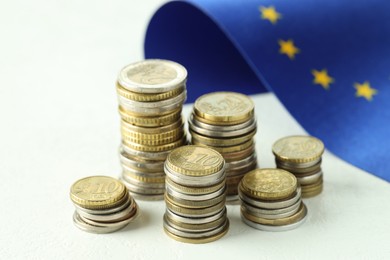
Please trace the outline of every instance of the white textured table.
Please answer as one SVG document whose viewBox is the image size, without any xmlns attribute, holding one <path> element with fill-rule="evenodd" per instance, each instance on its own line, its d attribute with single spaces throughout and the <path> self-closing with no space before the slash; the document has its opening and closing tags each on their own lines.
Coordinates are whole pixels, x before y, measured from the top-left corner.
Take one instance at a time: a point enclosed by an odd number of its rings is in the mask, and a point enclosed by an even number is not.
<svg viewBox="0 0 390 260">
<path fill-rule="evenodd" d="M 163 202 L 138 202 L 143 213 L 140 219 L 120 232 L 104 235 L 96 235 L 83 232 L 74 227 L 72 222 L 73 206 L 69 198 L 69 186 L 79 178 L 90 175 L 101 174 L 119 176 L 120 170 L 117 149 L 120 141 L 119 128 L 114 82 L 119 69 L 126 64 L 141 59 L 143 35 L 148 19 L 163 0 L 149 1 L 13 1 L 1 5 L 0 12 L 1 45 L 0 52 L 0 106 L 1 124 L 0 147 L 1 199 L 0 258 L 39 259 L 168 259 L 276 259 L 280 258 L 313 259 L 357 259 L 361 258 L 390 259 L 390 184 L 345 163 L 326 151 L 323 161 L 325 189 L 322 195 L 305 201 L 309 210 L 309 220 L 297 230 L 280 233 L 261 232 L 244 225 L 239 219 L 239 206 L 229 206 L 228 211 L 231 227 L 229 233 L 221 239 L 210 244 L 194 245 L 176 242 L 165 235 L 162 228 L 162 216 L 165 207 Z M 259 126 L 257 137 L 257 149 L 261 167 L 274 167 L 271 144 L 281 136 L 305 133 L 272 94 L 254 96 Z M 191 106 L 186 106 L 184 111 L 187 115 Z"/>
</svg>

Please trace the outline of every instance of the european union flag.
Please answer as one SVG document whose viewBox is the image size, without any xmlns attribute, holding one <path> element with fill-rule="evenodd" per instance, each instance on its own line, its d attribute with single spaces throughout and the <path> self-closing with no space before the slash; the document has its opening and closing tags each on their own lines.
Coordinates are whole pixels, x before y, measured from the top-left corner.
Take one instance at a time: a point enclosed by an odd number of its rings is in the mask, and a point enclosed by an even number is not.
<svg viewBox="0 0 390 260">
<path fill-rule="evenodd" d="M 150 22 L 145 41 L 145 58 L 163 58 L 177 61 L 187 67 L 190 76 L 188 86 L 189 101 L 193 101 L 200 95 L 210 91 L 227 90 L 243 92 L 249 94 L 263 92 L 268 90 L 273 91 L 291 113 L 309 133 L 322 139 L 328 149 L 349 162 L 390 182 L 390 18 L 390 2 L 385 0 L 297 0 L 293 1 L 277 0 L 192 0 L 170 2 L 159 9 Z"/>
</svg>

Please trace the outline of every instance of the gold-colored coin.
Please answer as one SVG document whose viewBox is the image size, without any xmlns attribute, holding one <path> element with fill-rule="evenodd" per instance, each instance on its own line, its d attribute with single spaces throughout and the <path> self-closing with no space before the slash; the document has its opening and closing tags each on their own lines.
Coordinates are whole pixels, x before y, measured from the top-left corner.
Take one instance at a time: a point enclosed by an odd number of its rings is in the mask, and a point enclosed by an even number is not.
<svg viewBox="0 0 390 260">
<path fill-rule="evenodd" d="M 166 144 L 157 146 L 154 146 L 144 145 L 132 142 L 129 142 L 125 140 L 123 140 L 123 145 L 135 150 L 145 152 L 161 152 L 171 150 L 178 147 L 182 146 L 186 144 L 186 137 L 185 135 L 180 139 L 171 143 Z"/>
<path fill-rule="evenodd" d="M 255 216 L 249 213 L 245 207 L 241 206 L 241 212 L 244 217 L 249 220 L 256 223 L 265 225 L 278 226 L 282 226 L 291 224 L 295 223 L 299 221 L 305 217 L 307 213 L 307 209 L 304 203 L 301 203 L 299 210 L 294 214 L 288 217 L 281 218 L 277 219 L 268 219 Z"/>
<path fill-rule="evenodd" d="M 239 137 L 229 138 L 212 138 L 204 136 L 203 136 L 192 131 L 190 131 L 192 140 L 196 140 L 194 141 L 197 142 L 202 143 L 209 146 L 226 147 L 238 145 L 246 142 L 252 139 L 256 133 L 256 130 L 253 131 L 245 135 Z"/>
<path fill-rule="evenodd" d="M 228 122 L 232 123 L 236 123 L 248 120 L 254 115 L 254 104 L 252 100 L 247 96 L 239 93 L 231 92 L 214 92 L 212 93 L 206 94 L 200 97 L 195 101 L 194 108 L 194 113 L 199 116 L 199 117 L 209 121 L 214 121 L 216 125 L 220 122 L 226 123 Z"/>
<path fill-rule="evenodd" d="M 221 153 L 227 163 L 244 159 L 248 157 L 254 153 L 255 151 L 254 145 L 249 147 L 243 150 L 237 152 L 225 153 Z"/>
<path fill-rule="evenodd" d="M 182 129 L 183 125 L 184 124 L 182 119 L 178 120 L 173 123 L 172 124 L 160 127 L 141 127 L 130 124 L 122 120 L 121 121 L 121 128 L 122 132 L 124 132 L 128 135 L 130 135 L 134 137 L 147 138 L 147 135 L 156 135 L 156 138 L 162 138 L 158 136 L 159 134 L 169 132 L 178 129 Z"/>
<path fill-rule="evenodd" d="M 166 162 L 167 167 L 178 173 L 185 175 L 192 176 L 204 176 L 213 174 L 221 170 L 224 166 L 224 160 L 221 154 L 214 150 L 210 148 L 200 146 L 190 145 L 178 148 L 172 151 L 168 156 Z"/>
<path fill-rule="evenodd" d="M 218 152 L 222 154 L 225 153 L 237 152 L 248 148 L 249 147 L 254 145 L 254 144 L 253 137 L 252 139 L 244 143 L 238 145 L 225 147 L 218 147 L 216 146 L 211 148 Z M 201 146 L 208 147 L 208 146 L 196 140 L 192 140 L 191 142 L 192 144 Z"/>
<path fill-rule="evenodd" d="M 163 138 L 151 140 L 150 139 L 136 138 L 125 135 L 122 135 L 122 139 L 126 141 L 127 142 L 133 143 L 150 146 L 156 146 L 168 144 L 176 141 L 183 138 L 184 132 L 183 130 L 180 134 L 170 137 L 170 136 Z"/>
<path fill-rule="evenodd" d="M 193 114 L 193 118 L 198 121 L 205 124 L 217 126 L 228 126 L 241 124 L 251 119 L 244 119 L 237 121 L 230 122 L 218 121 L 213 121 L 202 118 L 194 114 L 194 111 Z"/>
<path fill-rule="evenodd" d="M 164 197 L 167 208 L 176 214 L 183 216 L 190 216 L 194 218 L 197 217 L 209 216 L 222 210 L 225 206 L 225 200 L 224 200 L 219 203 L 209 207 L 203 208 L 187 208 L 178 205 L 167 196 L 167 193 L 165 193 Z"/>
<path fill-rule="evenodd" d="M 186 194 L 193 195 L 206 194 L 216 192 L 216 191 L 221 189 L 226 184 L 225 180 L 215 185 L 206 187 L 195 187 L 185 186 L 178 184 L 169 178 L 166 178 L 166 185 L 172 187 L 175 191 L 180 192 Z"/>
<path fill-rule="evenodd" d="M 289 136 L 284 138 L 280 139 L 273 144 L 272 150 L 274 154 L 278 160 L 299 163 L 303 163 L 318 160 L 322 155 L 324 151 L 324 145 L 322 141 L 314 137 L 308 136 Z"/>
<path fill-rule="evenodd" d="M 119 112 L 122 119 L 123 120 L 129 123 L 137 126 L 146 127 L 157 127 L 169 125 L 177 121 L 181 118 L 181 112 L 182 112 L 181 108 L 177 109 L 170 113 L 165 115 L 161 115 L 153 117 L 138 116 L 132 115 L 128 113 L 120 106 L 119 107 Z"/>
<path fill-rule="evenodd" d="M 181 136 L 184 134 L 184 130 L 183 126 L 179 126 L 179 127 L 169 131 L 165 132 L 161 132 L 157 134 L 147 134 L 139 132 L 134 131 L 130 131 L 124 128 L 121 129 L 122 138 L 123 137 L 129 141 L 132 141 L 128 139 L 148 140 L 153 141 L 158 141 L 163 139 L 167 139 L 176 140 Z"/>
<path fill-rule="evenodd" d="M 229 228 L 229 221 L 226 217 L 226 222 L 225 226 L 221 232 L 215 235 L 208 237 L 196 238 L 192 238 L 182 237 L 174 234 L 170 232 L 164 227 L 164 230 L 167 235 L 177 241 L 186 243 L 199 244 L 207 243 L 215 241 L 219 239 L 225 235 L 228 232 Z"/>
<path fill-rule="evenodd" d="M 244 176 L 246 174 L 244 173 L 242 174 L 241 174 L 234 176 L 230 176 L 226 178 L 226 184 L 230 186 L 231 185 L 235 185 L 237 186 L 240 182 Z"/>
<path fill-rule="evenodd" d="M 317 189 L 309 190 L 311 191 L 306 191 L 302 190 L 302 198 L 309 198 L 319 195 L 323 190 L 323 186 L 321 185 L 320 187 L 319 185 Z"/>
<path fill-rule="evenodd" d="M 154 93 L 150 94 L 146 93 L 139 93 L 130 91 L 124 88 L 118 83 L 116 85 L 118 95 L 119 95 L 126 98 L 130 100 L 141 102 L 153 102 L 165 100 L 174 97 L 178 95 L 184 91 L 184 86 L 180 87 L 177 88 L 167 92 L 159 93 Z"/>
<path fill-rule="evenodd" d="M 278 200 L 289 197 L 297 188 L 297 181 L 296 177 L 292 174 L 286 171 L 279 169 L 255 169 L 246 174 L 242 180 L 241 183 L 243 191 L 246 195 L 256 198 L 266 200 Z"/>
<path fill-rule="evenodd" d="M 146 182 L 152 182 L 157 183 L 166 181 L 165 180 L 165 173 L 163 172 L 152 173 L 142 172 L 132 170 L 129 168 L 123 168 L 122 177 L 127 178 L 131 178 L 135 179 L 139 181 Z"/>
<path fill-rule="evenodd" d="M 226 190 L 224 193 L 218 196 L 211 199 L 198 201 L 193 200 L 181 199 L 172 195 L 167 192 L 166 195 L 169 199 L 172 202 L 176 205 L 186 208 L 195 209 L 210 207 L 219 203 L 222 201 L 225 201 L 226 197 Z"/>
<path fill-rule="evenodd" d="M 105 209 L 113 207 L 120 201 L 124 198 L 127 193 L 127 189 L 120 181 L 108 176 L 92 176 L 81 179 L 77 181 L 71 186 L 70 195 L 71 200 L 76 204 L 83 208 L 92 209 Z"/>
</svg>

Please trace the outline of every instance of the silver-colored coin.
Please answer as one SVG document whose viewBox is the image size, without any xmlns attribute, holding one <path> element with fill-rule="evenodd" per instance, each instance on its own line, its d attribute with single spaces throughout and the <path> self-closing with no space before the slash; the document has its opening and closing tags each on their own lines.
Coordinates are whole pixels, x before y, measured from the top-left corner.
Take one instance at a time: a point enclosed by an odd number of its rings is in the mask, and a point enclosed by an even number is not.
<svg viewBox="0 0 390 260">
<path fill-rule="evenodd" d="M 181 99 L 179 102 L 173 103 L 169 103 L 168 105 L 151 108 L 135 106 L 129 105 L 129 103 L 125 103 L 123 99 L 125 98 L 119 96 L 118 101 L 119 105 L 125 110 L 130 111 L 134 113 L 145 115 L 151 115 L 166 114 L 175 110 L 183 105 L 186 100 L 186 94 L 183 98 L 181 95 Z"/>
<path fill-rule="evenodd" d="M 118 221 L 106 222 L 96 221 L 91 219 L 85 218 L 81 215 L 79 213 L 80 218 L 86 223 L 92 225 L 97 226 L 101 225 L 102 226 L 115 228 L 116 227 L 120 227 L 125 226 L 129 223 L 134 220 L 137 214 L 138 207 L 134 207 L 130 213 L 122 219 Z"/>
<path fill-rule="evenodd" d="M 121 229 L 125 227 L 131 222 L 135 220 L 138 216 L 138 211 L 129 219 L 126 221 L 118 225 L 114 225 L 108 226 L 110 225 L 101 224 L 95 225 L 89 224 L 82 219 L 82 217 L 75 211 L 74 215 L 73 216 L 73 221 L 75 225 L 75 226 L 84 231 L 92 233 L 102 234 L 107 233 L 111 233 Z"/>
<path fill-rule="evenodd" d="M 171 226 L 176 229 L 180 231 L 187 232 L 205 232 L 210 231 L 218 227 L 223 224 L 226 220 L 227 217 L 225 212 L 225 214 L 220 218 L 215 220 L 215 221 L 202 224 L 189 224 L 181 222 L 178 222 L 169 217 L 167 214 L 164 214 L 164 218 L 169 224 Z"/>
<path fill-rule="evenodd" d="M 226 163 L 226 171 L 228 172 L 239 171 L 243 169 L 247 168 L 255 164 L 257 165 L 257 157 L 256 153 L 255 153 L 250 156 L 242 160 L 229 162 L 230 163 Z"/>
<path fill-rule="evenodd" d="M 124 88 L 131 91 L 139 93 L 160 93 L 167 92 L 182 86 L 185 85 L 187 77 L 187 71 L 183 66 L 173 61 L 153 59 L 146 60 L 131 64 L 123 68 L 118 75 L 118 83 Z"/>
<path fill-rule="evenodd" d="M 300 185 L 309 185 L 315 183 L 321 178 L 323 174 L 322 170 L 321 170 L 316 173 L 315 174 L 303 177 L 298 177 L 296 176 L 298 181 Z"/>
<path fill-rule="evenodd" d="M 127 107 L 137 107 L 147 109 L 152 109 L 161 107 L 165 107 L 169 105 L 179 103 L 183 103 L 183 100 L 185 100 L 187 92 L 188 91 L 184 90 L 180 94 L 176 96 L 169 99 L 153 102 L 143 102 L 131 100 L 124 97 L 120 95 L 118 97 L 120 105 L 121 104 L 126 104 Z"/>
<path fill-rule="evenodd" d="M 153 201 L 164 200 L 164 194 L 158 195 L 150 195 L 142 194 L 130 191 L 131 196 L 138 200 L 149 201 Z"/>
<path fill-rule="evenodd" d="M 216 214 L 222 210 L 225 206 L 225 201 L 223 201 L 216 205 L 206 208 L 196 208 L 198 209 L 185 208 L 168 201 L 167 197 L 165 195 L 165 200 L 167 208 L 168 208 L 174 213 L 183 217 L 196 218 L 200 218 L 212 216 Z"/>
<path fill-rule="evenodd" d="M 247 203 L 256 207 L 267 209 L 276 209 L 285 208 L 290 206 L 296 203 L 301 197 L 301 189 L 302 188 L 298 187 L 293 197 L 289 198 L 285 200 L 271 201 L 262 201 L 251 198 L 247 196 L 239 189 L 238 188 L 238 193 L 241 200 Z"/>
<path fill-rule="evenodd" d="M 116 231 L 126 226 L 119 227 L 115 227 L 97 226 L 91 225 L 83 221 L 77 212 L 75 212 L 73 216 L 73 221 L 76 227 L 84 231 L 91 233 L 102 234 L 115 232 Z"/>
<path fill-rule="evenodd" d="M 294 212 L 294 213 L 298 211 L 301 203 L 302 201 L 300 198 L 297 202 L 292 205 L 288 207 L 276 209 L 268 209 L 260 208 L 253 206 L 249 204 L 244 201 L 241 201 L 242 206 L 243 206 L 253 215 L 262 215 L 264 219 L 265 218 L 269 218 L 264 216 L 272 215 L 276 215 L 278 216 L 281 214 L 289 213 Z"/>
<path fill-rule="evenodd" d="M 297 212 L 298 212 L 301 201 L 299 201 L 298 207 L 291 210 L 292 211 L 282 213 L 274 214 L 264 214 L 259 212 L 256 208 L 252 207 L 250 207 L 250 205 L 243 203 L 242 203 L 241 207 L 246 209 L 248 213 L 252 215 L 260 218 L 269 219 L 276 219 L 285 218 L 293 215 Z M 255 209 L 254 211 L 250 210 L 252 209 Z"/>
<path fill-rule="evenodd" d="M 160 170 L 162 171 L 156 172 L 149 172 L 141 171 L 131 168 L 126 165 L 122 164 L 123 173 L 123 177 L 125 175 L 133 175 L 141 177 L 152 178 L 157 177 L 155 178 L 161 177 L 165 177 L 165 174 L 163 169 Z"/>
<path fill-rule="evenodd" d="M 277 165 L 279 165 L 282 167 L 291 168 L 289 169 L 300 168 L 306 168 L 314 166 L 317 164 L 321 164 L 321 158 L 319 158 L 317 159 L 309 162 L 301 163 L 297 163 L 285 161 L 283 161 L 276 159 Z"/>
<path fill-rule="evenodd" d="M 190 116 L 190 119 L 193 124 L 200 128 L 209 130 L 214 131 L 226 131 L 228 132 L 242 129 L 249 126 L 250 125 L 255 121 L 255 118 L 253 117 L 247 121 L 244 122 L 244 123 L 232 125 L 228 125 L 224 126 L 208 124 L 203 122 L 201 122 L 195 119 L 193 112 Z"/>
<path fill-rule="evenodd" d="M 226 173 L 227 179 L 248 173 L 248 172 L 257 168 L 258 168 L 257 160 L 255 161 L 253 161 L 249 164 L 247 166 L 241 167 L 237 169 L 226 169 Z"/>
<path fill-rule="evenodd" d="M 255 130 L 256 128 L 256 122 L 254 119 L 251 125 L 238 129 L 236 129 L 232 131 L 227 131 L 226 129 L 222 130 L 214 131 L 197 126 L 193 121 L 189 120 L 188 122 L 190 131 L 193 131 L 199 134 L 210 137 L 222 138 L 233 137 L 241 136 L 249 133 Z"/>
<path fill-rule="evenodd" d="M 120 178 L 121 181 L 126 185 L 132 185 L 140 188 L 151 189 L 165 189 L 165 182 L 154 182 L 156 183 L 150 182 L 143 182 L 139 180 L 132 178 L 131 177 L 126 175 L 122 175 Z"/>
<path fill-rule="evenodd" d="M 292 224 L 280 226 L 277 226 L 265 225 L 253 222 L 247 219 L 241 214 L 241 218 L 244 223 L 253 228 L 264 231 L 275 232 L 279 232 L 292 230 L 300 226 L 305 222 L 307 218 L 307 214 L 300 220 L 299 221 Z"/>
<path fill-rule="evenodd" d="M 103 214 L 91 214 L 79 209 L 76 209 L 77 213 L 84 219 L 84 218 L 99 222 L 114 222 L 123 218 L 127 216 L 132 212 L 133 212 L 137 205 L 134 200 L 135 199 L 131 199 L 128 204 L 126 202 L 127 207 L 117 212 L 109 214 L 101 215 Z"/>
<path fill-rule="evenodd" d="M 166 184 L 166 192 L 172 196 L 181 199 L 185 200 L 198 201 L 202 201 L 212 199 L 217 197 L 225 193 L 226 189 L 227 188 L 223 187 L 215 192 L 206 194 L 192 195 L 187 194 L 179 192 L 176 191 L 169 186 L 169 184 Z"/>
<path fill-rule="evenodd" d="M 199 201 L 182 199 L 171 195 L 172 194 L 166 193 L 165 195 L 170 201 L 176 205 L 184 208 L 193 209 L 199 209 L 208 207 L 212 207 L 222 202 L 226 202 L 226 190 L 224 190 L 224 192 L 218 196 L 210 199 L 204 200 Z"/>
<path fill-rule="evenodd" d="M 226 221 L 220 226 L 210 231 L 204 232 L 184 232 L 176 229 L 172 227 L 168 221 L 167 222 L 165 217 L 164 220 L 163 225 L 166 230 L 173 234 L 181 237 L 190 238 L 199 238 L 210 237 L 215 235 L 221 232 L 229 222 L 227 218 L 226 217 Z"/>
<path fill-rule="evenodd" d="M 164 166 L 164 161 L 149 161 L 143 160 L 145 161 L 140 161 L 139 158 L 131 156 L 124 151 L 123 148 L 120 148 L 120 159 L 122 164 L 132 168 L 135 169 L 143 170 L 153 172 L 159 172 L 159 171 L 163 172 Z"/>
<path fill-rule="evenodd" d="M 165 165 L 164 170 L 166 174 L 166 176 L 170 178 L 173 181 L 181 185 L 195 187 L 203 187 L 212 186 L 225 180 L 225 171 L 224 167 L 218 172 L 214 174 L 206 176 L 193 177 L 191 176 L 186 176 L 182 174 L 177 173 L 169 168 L 165 163 Z"/>
<path fill-rule="evenodd" d="M 128 182 L 125 182 L 124 184 L 128 189 L 131 193 L 134 192 L 138 193 L 136 194 L 151 195 L 155 195 L 164 194 L 165 190 L 164 188 L 144 187 L 147 185 L 143 186 L 135 185 Z"/>
<path fill-rule="evenodd" d="M 226 207 L 223 207 L 220 211 L 213 215 L 206 217 L 184 217 L 176 214 L 167 208 L 166 209 L 166 213 L 164 214 L 167 214 L 169 218 L 173 219 L 174 221 L 189 224 L 194 224 L 199 225 L 212 222 L 220 218 L 224 215 L 226 214 Z"/>
<path fill-rule="evenodd" d="M 126 144 L 122 143 L 121 148 L 127 153 L 133 156 L 142 158 L 143 159 L 148 160 L 165 161 L 168 155 L 172 150 L 169 150 L 161 152 L 149 152 L 139 151 L 126 146 Z"/>
<path fill-rule="evenodd" d="M 227 195 L 226 198 L 226 204 L 231 205 L 238 205 L 240 204 L 240 200 L 238 195 Z"/>
<path fill-rule="evenodd" d="M 130 203 L 131 198 L 129 195 L 129 194 L 124 195 L 128 198 L 124 198 L 124 202 L 121 204 L 115 207 L 107 209 L 87 209 L 80 206 L 74 203 L 74 205 L 76 208 L 76 210 L 80 210 L 87 213 L 96 215 L 100 214 L 101 215 L 111 214 L 119 211 L 123 209 L 128 206 L 129 201 Z"/>
<path fill-rule="evenodd" d="M 243 136 L 233 137 L 216 138 L 204 136 L 196 133 L 197 132 L 191 131 L 190 130 L 191 136 L 191 142 L 195 144 L 196 143 L 201 143 L 204 145 L 213 147 L 224 148 L 240 145 L 241 145 L 248 142 L 248 141 L 253 140 L 254 135 L 256 134 L 256 130 L 253 130 L 253 131 Z"/>
</svg>

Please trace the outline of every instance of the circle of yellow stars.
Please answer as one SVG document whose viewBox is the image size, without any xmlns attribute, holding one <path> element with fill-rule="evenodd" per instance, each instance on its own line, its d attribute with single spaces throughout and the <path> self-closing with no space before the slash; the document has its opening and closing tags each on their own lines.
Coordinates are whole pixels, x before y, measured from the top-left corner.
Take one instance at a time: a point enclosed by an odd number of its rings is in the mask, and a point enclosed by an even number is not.
<svg viewBox="0 0 390 260">
<path fill-rule="evenodd" d="M 313 84 L 319 85 L 326 90 L 329 90 L 331 85 L 335 82 L 335 79 L 329 75 L 327 69 L 318 70 L 312 69 L 311 73 L 313 76 Z M 294 60 L 295 56 L 300 53 L 300 49 L 295 45 L 293 39 L 284 40 L 279 38 L 278 42 L 279 46 L 279 53 L 282 55 L 286 55 L 290 60 Z M 359 98 L 364 98 L 368 101 L 372 101 L 374 95 L 377 95 L 378 91 L 374 88 L 372 88 L 369 82 L 366 81 L 362 83 L 354 83 L 355 92 L 355 96 Z M 276 25 L 278 21 L 282 18 L 282 14 L 278 12 L 274 6 L 260 6 L 259 10 L 261 14 L 261 19 L 268 20 L 271 24 Z"/>
</svg>

